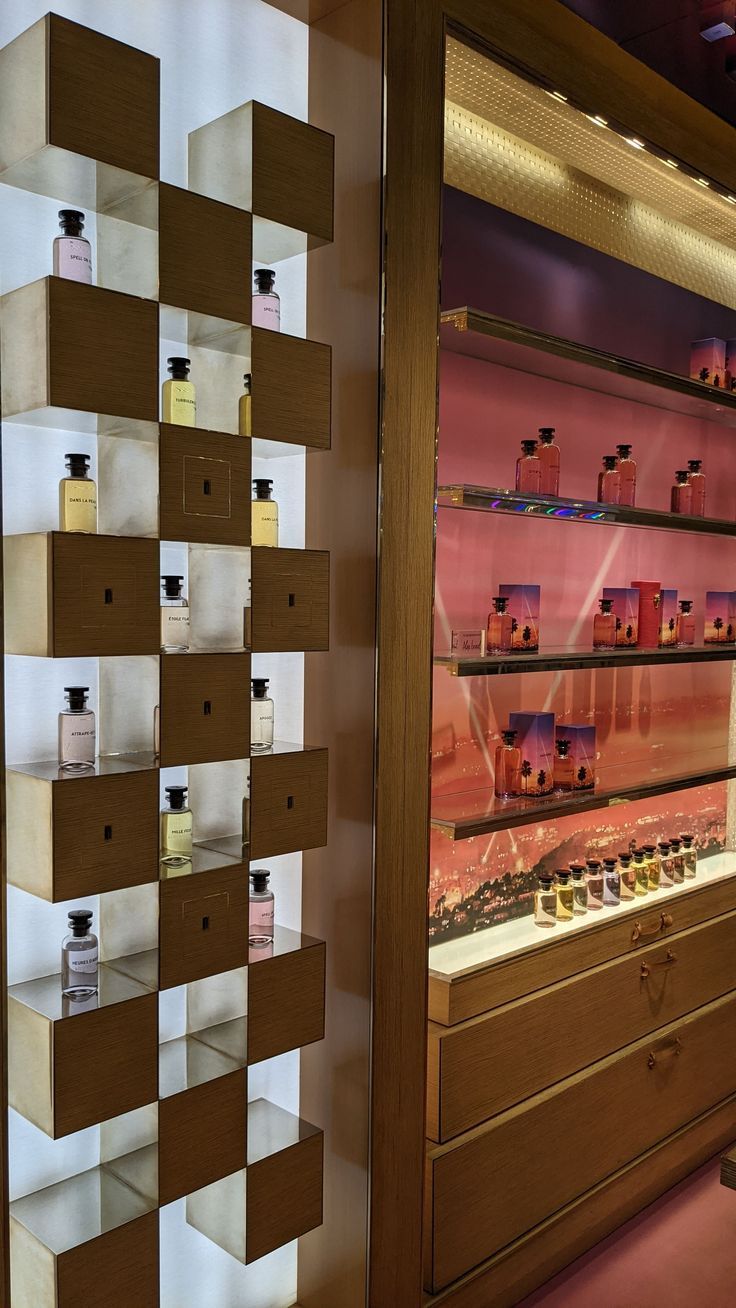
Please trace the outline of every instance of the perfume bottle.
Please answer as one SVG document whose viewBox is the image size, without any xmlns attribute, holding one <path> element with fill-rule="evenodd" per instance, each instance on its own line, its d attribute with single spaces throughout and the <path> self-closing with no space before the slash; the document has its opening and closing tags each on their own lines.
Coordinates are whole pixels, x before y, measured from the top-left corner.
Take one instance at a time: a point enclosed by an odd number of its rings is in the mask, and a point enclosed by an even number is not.
<svg viewBox="0 0 736 1308">
<path fill-rule="evenodd" d="M 542 467 L 540 460 L 537 454 L 537 440 L 523 440 L 521 444 L 522 454 L 517 460 L 516 467 L 516 490 L 525 493 L 540 493 L 541 489 Z"/>
<path fill-rule="evenodd" d="M 588 859 L 586 863 L 587 902 L 588 910 L 595 910 L 601 909 L 603 905 L 604 882 L 602 864 L 597 860 Z"/>
<path fill-rule="evenodd" d="M 679 609 L 677 618 L 676 637 L 676 645 L 681 646 L 692 646 L 695 642 L 695 618 L 693 612 L 693 600 L 681 600 L 678 605 Z"/>
<path fill-rule="evenodd" d="M 250 882 L 249 901 L 249 942 L 251 946 L 261 947 L 272 943 L 274 936 L 274 896 L 268 887 L 270 873 L 263 869 L 253 869 L 249 875 Z"/>
<path fill-rule="evenodd" d="M 537 450 L 537 456 L 541 465 L 541 494 L 559 496 L 560 460 L 560 448 L 555 442 L 555 427 L 543 427 L 538 429 L 540 441 Z"/>
<path fill-rule="evenodd" d="M 588 899 L 585 867 L 582 865 L 570 864 L 570 874 L 573 892 L 573 911 L 576 916 L 584 915 L 587 911 Z"/>
<path fill-rule="evenodd" d="M 573 919 L 574 913 L 574 893 L 569 870 L 557 870 L 555 878 L 556 904 L 556 917 L 558 921 L 569 921 Z"/>
<path fill-rule="evenodd" d="M 168 806 L 160 812 L 160 832 L 161 862 L 171 866 L 180 866 L 191 859 L 193 847 L 193 827 L 192 810 L 186 805 L 187 790 L 186 786 L 167 786 L 165 790 Z"/>
<path fill-rule="evenodd" d="M 684 852 L 682 847 L 682 843 L 679 837 L 675 837 L 670 839 L 670 850 L 673 869 L 673 876 L 674 884 L 682 884 L 685 879 L 685 865 Z"/>
<path fill-rule="evenodd" d="M 89 998 L 98 992 L 99 941 L 91 930 L 93 911 L 82 909 L 69 910 L 68 917 L 69 934 L 63 938 L 61 950 L 61 964 L 62 994 L 83 1000 Z"/>
<path fill-rule="evenodd" d="M 643 852 L 647 867 L 648 885 L 648 891 L 655 891 L 659 889 L 660 885 L 660 857 L 656 846 L 649 844 L 643 847 Z"/>
<path fill-rule="evenodd" d="M 521 750 L 516 746 L 517 731 L 507 729 L 502 732 L 502 743 L 497 746 L 495 756 L 494 790 L 497 798 L 506 799 L 517 796 L 521 793 Z"/>
<path fill-rule="evenodd" d="M 251 592 L 251 577 L 249 574 L 247 584 L 247 594 L 244 609 L 243 636 L 243 647 L 246 652 L 251 651 L 252 641 L 252 615 Z"/>
<path fill-rule="evenodd" d="M 594 616 L 593 633 L 593 649 L 614 649 L 616 645 L 616 617 L 613 611 L 613 599 L 600 599 L 599 604 L 600 612 Z"/>
<path fill-rule="evenodd" d="M 90 459 L 85 453 L 67 453 L 64 458 L 69 475 L 59 481 L 59 530 L 67 532 L 80 532 L 90 534 L 97 534 L 97 486 L 88 474 Z"/>
<path fill-rule="evenodd" d="M 569 754 L 571 744 L 570 740 L 558 738 L 555 743 L 556 751 L 554 761 L 554 788 L 559 791 L 570 792 L 575 788 L 574 761 Z"/>
<path fill-rule="evenodd" d="M 252 299 L 252 326 L 280 331 L 280 298 L 274 287 L 276 273 L 272 269 L 259 268 L 254 271 L 254 283 L 255 287 Z"/>
<path fill-rule="evenodd" d="M 493 610 L 488 616 L 486 638 L 486 654 L 496 654 L 509 652 L 512 647 L 513 625 L 513 617 L 507 612 L 508 598 L 498 596 L 493 598 Z"/>
<path fill-rule="evenodd" d="M 64 687 L 68 707 L 58 714 L 58 730 L 59 764 L 61 769 L 71 772 L 87 771 L 94 768 L 96 749 L 96 729 L 94 712 L 87 707 L 89 687 Z"/>
<path fill-rule="evenodd" d="M 694 844 L 694 837 L 691 835 L 684 835 L 681 837 L 683 848 L 683 855 L 685 870 L 685 879 L 694 879 L 697 875 L 697 850 Z"/>
<path fill-rule="evenodd" d="M 272 749 L 274 738 L 274 701 L 267 697 L 266 691 L 270 680 L 261 678 L 252 678 L 251 721 L 251 753 L 262 753 Z"/>
<path fill-rule="evenodd" d="M 183 576 L 169 574 L 161 577 L 162 594 L 161 599 L 161 647 L 163 651 L 172 652 L 187 650 L 189 646 L 189 608 L 187 599 L 182 594 Z"/>
<path fill-rule="evenodd" d="M 636 485 L 637 467 L 636 463 L 631 457 L 631 444 L 617 444 L 618 466 L 620 481 L 620 488 L 619 501 L 620 505 L 634 506 L 636 498 Z"/>
<path fill-rule="evenodd" d="M 255 546 L 278 547 L 278 505 L 271 497 L 273 482 L 269 479 L 253 479 L 254 493 L 251 509 L 251 543 Z"/>
<path fill-rule="evenodd" d="M 618 461 L 616 455 L 603 456 L 603 467 L 598 476 L 598 503 L 620 504 L 620 475 L 617 465 Z"/>
<path fill-rule="evenodd" d="M 172 376 L 162 384 L 162 420 L 166 423 L 192 426 L 196 426 L 196 394 L 194 384 L 189 380 L 190 360 L 182 357 L 170 357 L 167 361 L 168 371 Z"/>
<path fill-rule="evenodd" d="M 674 883 L 674 863 L 671 854 L 671 849 L 670 842 L 663 841 L 658 843 L 660 872 L 659 884 L 661 888 L 670 888 Z"/>
<path fill-rule="evenodd" d="M 687 470 L 677 470 L 675 474 L 675 481 L 671 490 L 671 513 L 691 515 L 692 511 L 692 490 L 689 480 L 689 474 Z"/>
<path fill-rule="evenodd" d="M 246 373 L 243 378 L 244 382 L 244 392 L 239 401 L 238 422 L 238 430 L 240 435 L 248 437 L 252 437 L 252 378 L 250 373 Z"/>
<path fill-rule="evenodd" d="M 632 864 L 635 874 L 635 894 L 640 897 L 646 895 L 649 890 L 649 865 L 644 849 L 640 848 L 632 851 Z"/>
<path fill-rule="evenodd" d="M 83 212 L 69 209 L 61 209 L 58 214 L 62 235 L 55 238 L 53 244 L 53 275 L 83 283 L 92 284 L 92 271 L 91 245 L 82 235 L 84 227 L 85 216 Z"/>
<path fill-rule="evenodd" d="M 632 854 L 628 851 L 624 851 L 619 854 L 620 894 L 621 901 L 628 901 L 634 899 L 636 895 L 636 884 L 637 880 L 636 869 L 632 861 Z"/>
<path fill-rule="evenodd" d="M 688 460 L 688 469 L 691 492 L 691 507 L 690 511 L 693 516 L 705 516 L 705 502 L 706 480 L 705 475 L 702 471 L 702 460 Z"/>
<path fill-rule="evenodd" d="M 534 896 L 534 924 L 540 927 L 551 927 L 556 925 L 557 897 L 554 881 L 554 877 L 550 874 L 541 874 L 539 878 L 539 884 Z"/>
<path fill-rule="evenodd" d="M 619 904 L 621 899 L 621 877 L 617 858 L 604 858 L 603 863 L 603 902 L 604 906 L 614 906 Z"/>
</svg>

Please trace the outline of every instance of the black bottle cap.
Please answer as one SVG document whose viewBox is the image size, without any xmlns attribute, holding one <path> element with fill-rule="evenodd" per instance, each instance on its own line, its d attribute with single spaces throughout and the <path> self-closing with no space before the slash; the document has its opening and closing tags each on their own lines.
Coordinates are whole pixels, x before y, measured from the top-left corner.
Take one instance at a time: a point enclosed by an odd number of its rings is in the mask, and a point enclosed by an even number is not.
<svg viewBox="0 0 736 1308">
<path fill-rule="evenodd" d="M 252 694 L 253 698 L 265 698 L 267 688 L 269 685 L 269 679 L 261 678 L 252 678 Z"/>
<path fill-rule="evenodd" d="M 167 574 L 161 576 L 161 582 L 164 589 L 165 596 L 168 598 L 180 598 L 182 590 L 183 576 L 179 575 Z"/>
<path fill-rule="evenodd" d="M 172 356 L 167 359 L 167 366 L 172 378 L 184 380 L 188 379 L 190 368 L 190 359 L 176 356 Z"/>
<path fill-rule="evenodd" d="M 677 470 L 675 474 L 678 484 L 685 484 L 689 476 L 688 470 Z"/>
<path fill-rule="evenodd" d="M 554 427 L 541 427 L 537 430 L 542 441 L 547 444 L 553 441 L 556 430 Z"/>
<path fill-rule="evenodd" d="M 70 209 L 63 209 L 58 212 L 60 230 L 66 235 L 71 236 L 80 236 L 83 230 L 85 219 L 85 214 L 81 211 Z"/>
<path fill-rule="evenodd" d="M 554 876 L 550 873 L 542 873 L 539 877 L 540 884 L 549 889 L 554 883 Z"/>
<path fill-rule="evenodd" d="M 516 730 L 506 729 L 502 731 L 503 744 L 512 745 L 515 743 L 518 734 Z"/>
<path fill-rule="evenodd" d="M 261 892 L 267 890 L 270 877 L 270 872 L 264 869 L 253 869 L 249 874 L 252 889 L 257 892 Z"/>
<path fill-rule="evenodd" d="M 670 849 L 670 841 L 661 841 L 658 845 L 659 849 L 667 853 Z"/>
<path fill-rule="evenodd" d="M 496 613 L 502 614 L 506 612 L 508 603 L 508 597 L 497 596 L 493 598 L 493 603 Z"/>
<path fill-rule="evenodd" d="M 588 869 L 601 869 L 601 861 L 594 859 L 586 859 L 586 865 Z"/>
<path fill-rule="evenodd" d="M 259 293 L 264 294 L 273 291 L 276 275 L 274 270 L 263 268 L 259 268 L 254 271 L 254 281 L 256 289 Z"/>
<path fill-rule="evenodd" d="M 691 845 L 693 843 L 694 837 L 693 835 L 683 834 L 680 839 L 687 845 Z"/>
<path fill-rule="evenodd" d="M 616 867 L 618 861 L 617 858 L 607 857 L 602 860 L 605 867 L 609 868 L 612 867 Z"/>
<path fill-rule="evenodd" d="M 629 851 L 622 851 L 619 855 L 619 861 L 625 866 L 629 866 L 631 861 L 632 855 Z"/>
<path fill-rule="evenodd" d="M 656 845 L 652 844 L 648 844 L 641 847 L 643 853 L 648 854 L 653 854 L 656 850 Z"/>
<path fill-rule="evenodd" d="M 65 694 L 70 708 L 75 711 L 80 711 L 85 709 L 87 705 L 87 699 L 89 687 L 64 687 Z"/>
<path fill-rule="evenodd" d="M 585 866 L 581 864 L 570 864 L 569 866 L 571 874 L 574 877 L 582 875 L 585 873 Z"/>
<path fill-rule="evenodd" d="M 556 873 L 556 879 L 560 884 L 565 885 L 568 883 L 570 877 L 570 873 L 568 869 L 559 869 Z"/>
<path fill-rule="evenodd" d="M 688 460 L 688 468 L 690 472 L 699 472 L 702 466 L 702 460 L 698 459 L 694 459 L 692 460 Z"/>
<path fill-rule="evenodd" d="M 626 459 L 630 456 L 632 445 L 625 443 L 617 444 L 617 453 L 619 458 Z"/>
<path fill-rule="evenodd" d="M 600 612 L 605 615 L 612 613 L 613 609 L 613 600 L 604 598 L 599 601 Z"/>
<path fill-rule="evenodd" d="M 679 605 L 680 609 L 683 614 L 688 614 L 692 612 L 693 604 L 693 600 L 680 600 Z"/>
<path fill-rule="evenodd" d="M 682 840 L 678 837 L 674 837 L 670 839 L 670 845 L 673 850 L 679 849 Z"/>
<path fill-rule="evenodd" d="M 567 739 L 561 738 L 556 740 L 556 748 L 561 757 L 567 757 L 571 742 Z"/>
<path fill-rule="evenodd" d="M 521 441 L 521 447 L 524 454 L 532 454 L 536 451 L 537 445 L 536 439 L 527 439 Z"/>
<path fill-rule="evenodd" d="M 245 373 L 243 378 L 244 384 L 244 390 L 246 394 L 251 394 L 252 386 L 252 373 Z"/>
<path fill-rule="evenodd" d="M 165 792 L 168 797 L 168 801 L 169 805 L 172 810 L 179 810 L 184 809 L 188 788 L 184 786 L 169 786 L 165 788 Z"/>
<path fill-rule="evenodd" d="M 255 491 L 255 499 L 268 500 L 271 498 L 271 493 L 273 482 L 271 479 L 253 479 L 253 487 Z"/>
<path fill-rule="evenodd" d="M 80 936 L 86 935 L 91 925 L 93 918 L 93 911 L 85 909 L 75 909 L 68 912 L 68 924 L 75 935 Z"/>
<path fill-rule="evenodd" d="M 607 455 L 602 457 L 605 470 L 614 470 L 618 461 L 618 455 Z"/>
<path fill-rule="evenodd" d="M 85 478 L 88 473 L 90 462 L 90 456 L 82 453 L 67 453 L 64 455 L 66 466 L 72 477 L 79 478 Z"/>
<path fill-rule="evenodd" d="M 635 859 L 644 860 L 646 856 L 646 852 L 644 848 L 637 848 L 632 851 L 632 857 Z"/>
</svg>

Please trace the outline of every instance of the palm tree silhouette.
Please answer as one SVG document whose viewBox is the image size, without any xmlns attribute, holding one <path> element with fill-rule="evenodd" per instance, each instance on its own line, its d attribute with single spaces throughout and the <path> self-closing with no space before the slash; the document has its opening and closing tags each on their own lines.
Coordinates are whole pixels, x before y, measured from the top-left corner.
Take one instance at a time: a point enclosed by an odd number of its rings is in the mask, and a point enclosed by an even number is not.
<svg viewBox="0 0 736 1308">
<path fill-rule="evenodd" d="M 523 760 L 520 771 L 524 784 L 523 789 L 525 794 L 528 793 L 528 780 L 531 776 L 533 770 L 531 764 L 528 760 Z"/>
<path fill-rule="evenodd" d="M 726 636 L 726 641 L 733 641 L 733 626 L 730 622 L 727 627 Z"/>
<path fill-rule="evenodd" d="M 528 644 L 530 641 L 532 632 L 530 627 L 527 624 L 522 631 L 522 640 L 523 644 Z"/>
<path fill-rule="evenodd" d="M 588 772 L 585 766 L 582 764 L 577 773 L 577 779 L 582 786 L 584 784 L 587 778 Z"/>
<path fill-rule="evenodd" d="M 670 617 L 668 624 L 668 628 L 670 633 L 674 633 L 675 628 L 676 624 L 676 620 L 674 617 Z"/>
<path fill-rule="evenodd" d="M 706 382 L 709 376 L 709 371 L 706 367 L 702 367 L 699 373 L 699 378 L 702 382 Z"/>
<path fill-rule="evenodd" d="M 625 636 L 627 643 L 631 643 L 633 636 L 633 628 L 631 624 L 626 626 Z"/>
<path fill-rule="evenodd" d="M 543 769 L 541 769 L 538 774 L 537 778 L 537 782 L 540 792 L 544 790 L 544 788 L 546 781 L 546 771 Z"/>
<path fill-rule="evenodd" d="M 719 615 L 714 619 L 713 624 L 714 629 L 716 632 L 716 640 L 720 642 L 720 632 L 724 625 L 723 620 Z"/>
</svg>

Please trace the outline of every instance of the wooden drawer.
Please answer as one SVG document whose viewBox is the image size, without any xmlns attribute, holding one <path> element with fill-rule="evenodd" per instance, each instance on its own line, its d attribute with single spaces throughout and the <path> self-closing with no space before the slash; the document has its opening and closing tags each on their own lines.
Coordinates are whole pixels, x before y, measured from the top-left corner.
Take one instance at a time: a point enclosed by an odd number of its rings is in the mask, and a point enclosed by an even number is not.
<svg viewBox="0 0 736 1308">
<path fill-rule="evenodd" d="M 251 497 L 251 442 L 244 437 L 160 423 L 159 451 L 160 539 L 247 547 L 250 543 Z"/>
<path fill-rule="evenodd" d="M 483 1121 L 612 1052 L 728 991 L 736 983 L 736 911 L 677 935 L 670 941 L 651 945 L 635 954 L 592 968 L 567 981 L 497 1009 L 484 1016 L 450 1028 L 429 1024 L 428 1134 L 432 1140 L 446 1140 Z M 554 1037 L 564 1031 L 564 1040 Z"/>
<path fill-rule="evenodd" d="M 428 1290 L 439 1290 L 698 1115 L 732 1094 L 736 1086 L 736 991 L 642 1039 L 464 1135 L 457 1142 L 430 1148 L 427 1161 Z M 571 1024 L 548 1031 L 547 1046 L 570 1039 Z M 590 1000 L 597 1020 L 604 1024 L 609 1013 L 593 990 Z"/>
<path fill-rule="evenodd" d="M 275 745 L 273 753 L 253 756 L 251 760 L 251 797 L 250 848 L 251 860 L 274 857 L 285 853 L 322 847 L 327 841 L 327 807 L 328 751 L 324 749 L 291 749 Z"/>
<path fill-rule="evenodd" d="M 254 652 L 298 651 L 323 651 L 329 649 L 329 553 L 322 551 L 264 548 L 255 547 L 252 552 L 252 648 Z"/>
</svg>

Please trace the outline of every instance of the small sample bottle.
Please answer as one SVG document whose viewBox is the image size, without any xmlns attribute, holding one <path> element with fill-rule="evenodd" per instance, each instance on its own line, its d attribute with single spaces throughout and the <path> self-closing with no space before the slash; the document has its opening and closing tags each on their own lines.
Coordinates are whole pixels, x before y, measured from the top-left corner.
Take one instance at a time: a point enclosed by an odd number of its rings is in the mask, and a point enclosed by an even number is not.
<svg viewBox="0 0 736 1308">
<path fill-rule="evenodd" d="M 574 762 L 569 753 L 571 741 L 559 738 L 555 741 L 556 747 L 554 762 L 554 788 L 559 791 L 570 792 L 575 789 Z"/>
<path fill-rule="evenodd" d="M 179 425 L 196 426 L 196 394 L 194 384 L 189 380 L 190 360 L 182 357 L 169 357 L 166 364 L 171 378 L 163 382 L 162 389 L 162 420 L 166 423 Z"/>
<path fill-rule="evenodd" d="M 189 646 L 189 608 L 187 599 L 182 594 L 183 576 L 169 574 L 161 577 L 162 594 L 161 599 L 161 649 L 166 652 L 174 652 L 187 650 Z"/>
<path fill-rule="evenodd" d="M 93 279 L 91 249 L 89 241 L 82 236 L 84 226 L 85 216 L 83 212 L 64 208 L 58 214 L 62 235 L 56 237 L 53 243 L 53 275 L 59 277 L 84 283 L 91 284 Z"/>
<path fill-rule="evenodd" d="M 273 482 L 269 479 L 253 479 L 254 494 L 251 509 L 251 542 L 253 546 L 259 546 L 278 547 L 278 504 L 271 498 Z"/>
<path fill-rule="evenodd" d="M 681 600 L 678 605 L 679 611 L 677 616 L 676 641 L 677 646 L 692 646 L 695 642 L 695 618 L 693 612 L 693 600 Z"/>
<path fill-rule="evenodd" d="M 697 875 L 697 850 L 694 843 L 694 837 L 691 835 L 681 835 L 683 850 L 683 854 L 685 869 L 685 879 L 694 879 Z"/>
<path fill-rule="evenodd" d="M 620 504 L 620 475 L 617 464 L 618 460 L 616 455 L 603 456 L 603 467 L 598 476 L 598 503 Z"/>
<path fill-rule="evenodd" d="M 647 866 L 648 880 L 648 891 L 657 891 L 660 887 L 660 857 L 656 846 L 649 844 L 643 847 L 644 854 Z"/>
<path fill-rule="evenodd" d="M 632 863 L 635 873 L 635 894 L 639 897 L 646 895 L 649 890 L 649 866 L 645 851 L 641 848 L 633 851 L 632 856 Z"/>
<path fill-rule="evenodd" d="M 569 870 L 557 870 L 555 878 L 556 904 L 556 916 L 558 921 L 569 921 L 573 919 L 574 913 L 574 893 Z"/>
<path fill-rule="evenodd" d="M 272 269 L 259 268 L 254 271 L 254 291 L 252 299 L 252 326 L 280 331 L 280 298 L 274 287 L 276 274 Z"/>
<path fill-rule="evenodd" d="M 251 753 L 265 753 L 273 747 L 274 735 L 274 702 L 266 694 L 269 683 L 269 679 L 257 678 L 252 678 L 251 721 Z"/>
<path fill-rule="evenodd" d="M 670 851 L 673 870 L 673 878 L 674 884 L 682 884 L 685 879 L 685 863 L 684 854 L 680 838 L 672 838 L 670 841 Z"/>
<path fill-rule="evenodd" d="M 617 444 L 618 466 L 620 481 L 620 494 L 619 501 L 620 505 L 635 506 L 637 466 L 635 460 L 631 458 L 631 444 Z"/>
<path fill-rule="evenodd" d="M 64 687 L 68 707 L 58 714 L 58 728 L 59 764 L 61 769 L 71 772 L 82 772 L 94 768 L 96 751 L 96 729 L 94 712 L 88 708 L 88 687 Z"/>
<path fill-rule="evenodd" d="M 613 611 L 613 599 L 600 599 L 599 604 L 600 612 L 594 616 L 593 633 L 593 649 L 616 649 L 616 617 Z"/>
<path fill-rule="evenodd" d="M 576 916 L 584 915 L 587 911 L 588 903 L 587 887 L 585 867 L 582 865 L 570 864 L 570 874 L 573 892 L 573 911 Z"/>
<path fill-rule="evenodd" d="M 671 513 L 691 515 L 692 511 L 692 490 L 689 480 L 689 474 L 687 470 L 677 470 L 675 474 L 675 481 L 671 490 Z"/>
<path fill-rule="evenodd" d="M 502 732 L 502 743 L 497 746 L 495 756 L 494 791 L 497 798 L 506 799 L 517 796 L 521 793 L 521 750 L 516 746 L 517 731 L 507 729 Z"/>
<path fill-rule="evenodd" d="M 632 854 L 628 851 L 624 851 L 619 854 L 620 896 L 622 902 L 634 899 L 636 895 L 636 870 L 632 860 Z"/>
<path fill-rule="evenodd" d="M 674 883 L 675 878 L 674 869 L 674 862 L 671 853 L 671 847 L 669 842 L 665 841 L 658 843 L 660 871 L 660 877 L 659 884 L 661 888 L 670 888 Z"/>
<path fill-rule="evenodd" d="M 621 876 L 617 858 L 604 858 L 603 863 L 604 872 L 603 901 L 604 906 L 615 906 L 619 904 L 621 899 Z"/>
<path fill-rule="evenodd" d="M 168 807 L 160 811 L 160 833 L 161 861 L 170 866 L 180 866 L 191 859 L 193 848 L 193 827 L 192 810 L 186 805 L 187 786 L 169 786 L 164 789 L 167 796 Z"/>
<path fill-rule="evenodd" d="M 693 516 L 705 516 L 705 504 L 706 482 L 705 475 L 702 471 L 702 460 L 688 460 L 688 470 L 691 493 L 691 507 L 690 511 Z"/>
<path fill-rule="evenodd" d="M 586 860 L 587 904 L 589 910 L 597 910 L 603 907 L 604 882 L 602 864 L 597 860 Z"/>
<path fill-rule="evenodd" d="M 556 915 L 557 909 L 557 894 L 554 881 L 554 877 L 550 874 L 541 874 L 539 878 L 539 884 L 534 896 L 534 924 L 540 927 L 551 927 L 556 925 L 557 919 Z"/>
<path fill-rule="evenodd" d="M 516 490 L 525 493 L 533 493 L 538 494 L 541 490 L 542 466 L 537 453 L 537 440 L 525 440 L 521 442 L 522 455 L 517 459 L 516 468 Z"/>
<path fill-rule="evenodd" d="M 69 475 L 59 481 L 59 530 L 67 532 L 97 533 L 97 488 L 95 482 L 88 476 L 90 460 L 88 455 L 80 453 L 67 453 L 64 458 Z"/>
<path fill-rule="evenodd" d="M 240 435 L 248 437 L 252 437 L 252 378 L 250 373 L 246 373 L 243 378 L 244 382 L 244 392 L 241 396 L 239 401 L 238 422 L 238 430 Z"/>
<path fill-rule="evenodd" d="M 498 596 L 493 598 L 493 611 L 489 613 L 487 621 L 486 644 L 486 654 L 496 654 L 509 652 L 512 648 L 513 624 L 513 617 L 507 613 L 508 598 Z"/>
<path fill-rule="evenodd" d="M 246 601 L 244 607 L 243 642 L 244 651 L 248 652 L 251 650 L 252 642 L 252 613 L 251 594 L 252 588 L 251 577 L 249 574 Z"/>
<path fill-rule="evenodd" d="M 541 465 L 541 494 L 559 496 L 560 462 L 560 448 L 555 442 L 555 427 L 541 427 L 539 431 L 539 443 L 537 449 L 537 456 Z"/>
<path fill-rule="evenodd" d="M 97 994 L 98 988 L 99 941 L 91 930 L 93 915 L 92 910 L 76 909 L 68 912 L 69 934 L 63 938 L 61 950 L 61 962 L 62 994 L 79 999 L 85 999 Z"/>
<path fill-rule="evenodd" d="M 274 894 L 268 887 L 270 873 L 263 869 L 254 869 L 249 874 L 250 883 L 249 900 L 249 945 L 259 947 L 272 944 L 274 936 Z"/>
</svg>

